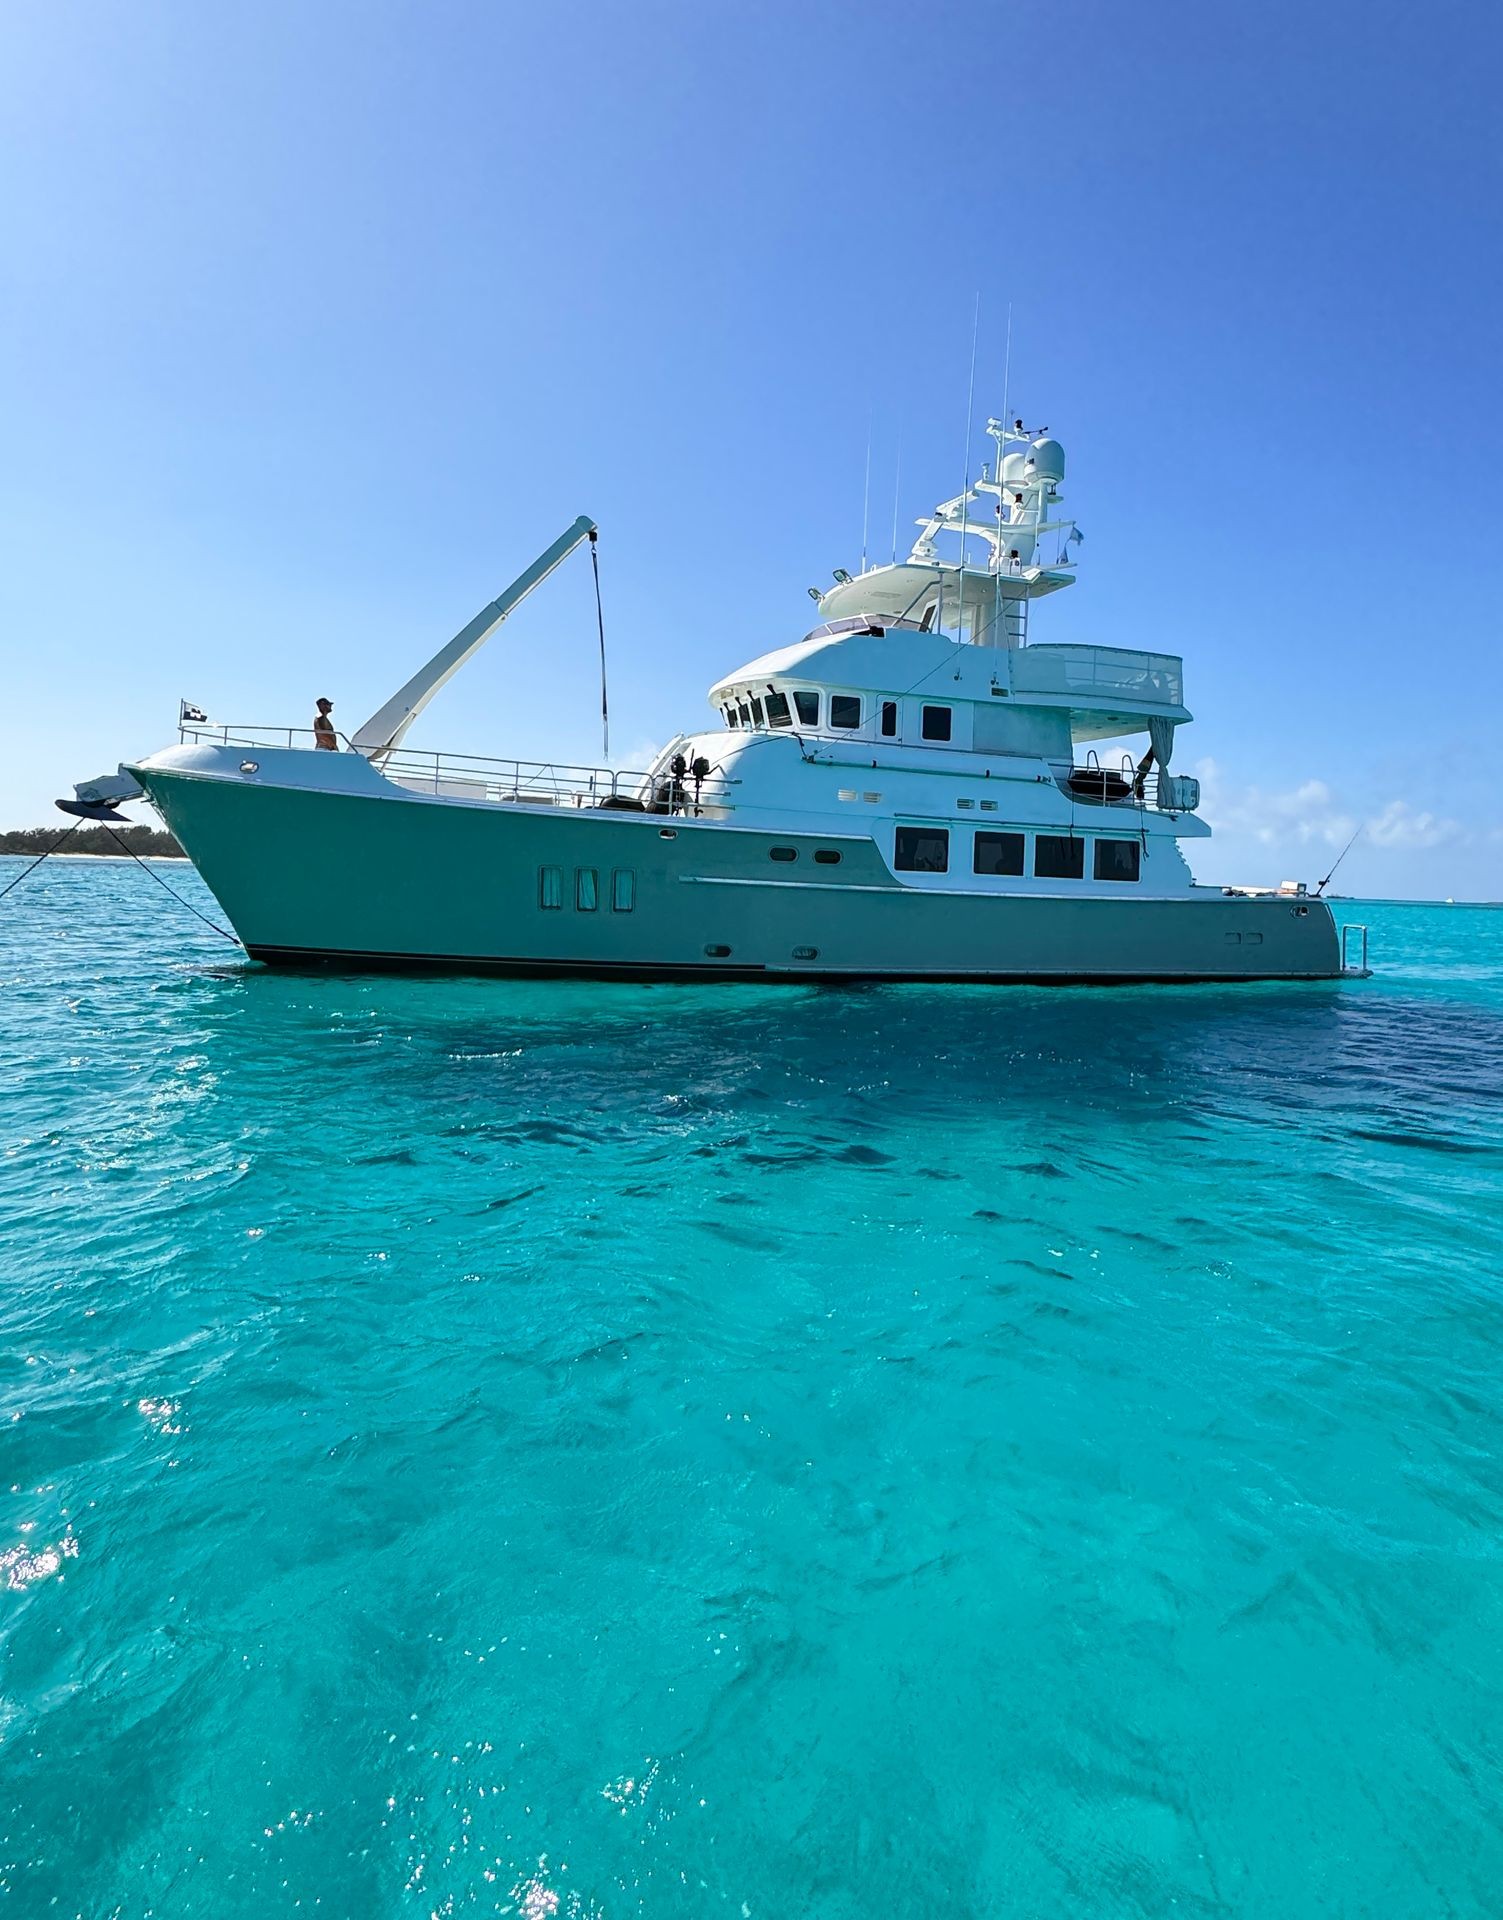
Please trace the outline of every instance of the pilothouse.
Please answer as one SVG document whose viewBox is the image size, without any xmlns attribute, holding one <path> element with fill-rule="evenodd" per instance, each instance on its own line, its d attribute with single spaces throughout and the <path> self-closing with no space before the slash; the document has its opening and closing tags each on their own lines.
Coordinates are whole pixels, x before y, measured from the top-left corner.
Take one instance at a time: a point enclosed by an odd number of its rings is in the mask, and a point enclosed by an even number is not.
<svg viewBox="0 0 1503 1920">
<path fill-rule="evenodd" d="M 181 841 L 254 958 L 273 964 L 428 967 L 619 976 L 1085 982 L 1331 978 L 1343 972 L 1341 941 L 1325 900 L 1197 885 L 1182 843 L 1208 838 L 1195 779 L 1173 770 L 1177 729 L 1190 721 L 1177 654 L 1043 641 L 1031 633 L 1033 603 L 1074 584 L 1081 533 L 1063 511 L 1065 448 L 1050 434 L 990 420 L 995 453 L 976 482 L 923 518 L 907 559 L 834 575 L 812 631 L 737 668 L 710 688 L 713 725 L 678 737 L 641 773 L 415 752 L 403 744 L 414 719 L 520 602 L 596 530 L 583 517 L 372 716 L 337 755 L 312 751 L 313 738 L 184 720 L 177 745 L 78 789 L 74 809 L 146 796 Z"/>
</svg>

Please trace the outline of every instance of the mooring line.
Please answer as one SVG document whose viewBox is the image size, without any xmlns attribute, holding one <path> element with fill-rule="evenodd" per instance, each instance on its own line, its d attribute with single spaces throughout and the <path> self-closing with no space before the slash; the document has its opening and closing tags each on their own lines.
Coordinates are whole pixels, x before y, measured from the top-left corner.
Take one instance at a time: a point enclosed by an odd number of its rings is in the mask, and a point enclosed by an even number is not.
<svg viewBox="0 0 1503 1920">
<path fill-rule="evenodd" d="M 52 854 L 72 832 L 85 822 L 79 816 L 57 838 L 51 845 L 0 891 L 1 900 Z"/>
<path fill-rule="evenodd" d="M 100 822 L 111 839 L 169 893 L 171 897 L 214 931 L 232 944 L 244 946 L 236 935 L 220 926 L 174 890 L 167 882 L 115 833 L 108 823 Z"/>
</svg>

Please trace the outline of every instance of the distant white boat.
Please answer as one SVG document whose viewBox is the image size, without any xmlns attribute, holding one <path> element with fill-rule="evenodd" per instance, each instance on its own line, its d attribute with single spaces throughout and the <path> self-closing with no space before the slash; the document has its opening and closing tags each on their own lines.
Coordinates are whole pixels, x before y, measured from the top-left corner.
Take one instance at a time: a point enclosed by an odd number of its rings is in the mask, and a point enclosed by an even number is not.
<svg viewBox="0 0 1503 1920">
<path fill-rule="evenodd" d="M 1178 655 L 1113 646 L 1031 643 L 1032 604 L 1074 583 L 1078 530 L 1059 510 L 1066 458 L 1057 439 L 991 420 L 996 456 L 976 484 L 927 515 L 907 559 L 834 576 L 813 630 L 722 677 L 709 692 L 714 725 L 678 736 L 640 773 L 411 751 L 402 743 L 416 717 L 521 600 L 595 530 L 583 517 L 334 752 L 314 751 L 311 732 L 210 725 L 195 708 L 182 712 L 178 744 L 77 789 L 76 810 L 146 795 L 184 847 L 254 958 L 273 964 L 484 969 L 513 973 L 623 976 L 1072 982 L 1330 979 L 1344 970 L 1331 906 L 1288 882 L 1277 893 L 1196 885 L 1180 842 L 1208 837 L 1195 778 L 1171 772 L 1177 728 L 1189 722 Z M 1138 736 L 1137 754 L 1100 746 Z"/>
</svg>

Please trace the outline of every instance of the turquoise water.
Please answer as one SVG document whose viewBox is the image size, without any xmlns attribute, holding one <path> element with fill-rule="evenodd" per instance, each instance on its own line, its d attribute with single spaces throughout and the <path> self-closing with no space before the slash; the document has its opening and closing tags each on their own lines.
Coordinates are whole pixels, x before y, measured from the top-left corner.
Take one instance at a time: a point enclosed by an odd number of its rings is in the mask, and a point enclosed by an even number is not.
<svg viewBox="0 0 1503 1920">
<path fill-rule="evenodd" d="M 1121 991 L 673 988 L 273 976 L 245 966 L 130 865 L 51 862 L 1 905 L 0 1633 L 0 1911 L 26 1915 L 671 1917 L 1480 1916 L 1499 1912 L 1503 1681 L 1503 911 L 1366 906 L 1378 976 L 1365 985 Z"/>
</svg>

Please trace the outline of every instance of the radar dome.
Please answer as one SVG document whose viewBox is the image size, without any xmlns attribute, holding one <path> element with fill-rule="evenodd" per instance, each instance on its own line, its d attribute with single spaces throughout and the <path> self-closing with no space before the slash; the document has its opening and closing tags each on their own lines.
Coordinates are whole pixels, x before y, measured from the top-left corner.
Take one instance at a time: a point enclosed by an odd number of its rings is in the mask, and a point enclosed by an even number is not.
<svg viewBox="0 0 1503 1920">
<path fill-rule="evenodd" d="M 1003 486 L 1020 488 L 1027 483 L 1029 476 L 1025 471 L 1027 463 L 1026 457 L 1019 451 L 1005 455 L 1002 461 L 999 478 Z"/>
<path fill-rule="evenodd" d="M 1063 481 L 1065 470 L 1065 454 L 1062 445 L 1054 438 L 1042 437 L 1032 443 L 1029 456 L 1033 478 L 1057 483 Z"/>
</svg>

